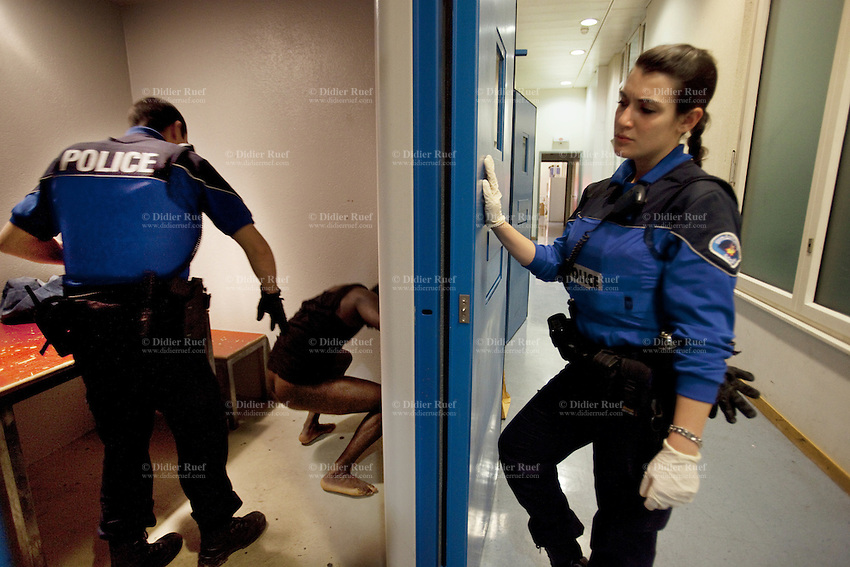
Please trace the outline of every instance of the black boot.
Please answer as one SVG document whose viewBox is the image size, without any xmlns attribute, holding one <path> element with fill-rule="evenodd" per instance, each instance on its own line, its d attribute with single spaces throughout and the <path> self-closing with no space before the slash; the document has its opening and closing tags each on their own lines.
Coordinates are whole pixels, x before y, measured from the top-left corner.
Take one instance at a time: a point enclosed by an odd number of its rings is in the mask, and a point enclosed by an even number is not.
<svg viewBox="0 0 850 567">
<path fill-rule="evenodd" d="M 218 528 L 201 530 L 201 543 L 198 561 L 198 567 L 218 567 L 226 562 L 228 558 L 232 553 L 249 545 L 257 539 L 263 532 L 267 525 L 265 517 L 261 512 L 255 511 L 241 518 L 235 517 L 230 519 L 228 523 Z"/>
<path fill-rule="evenodd" d="M 140 537 L 134 540 L 120 541 L 109 541 L 111 561 L 111 567 L 163 567 L 169 564 L 177 555 L 182 547 L 182 537 L 176 533 L 170 533 L 162 537 L 152 544 L 147 542 L 147 534 L 143 533 Z"/>
<path fill-rule="evenodd" d="M 582 552 L 580 547 L 577 542 L 573 541 L 562 545 L 546 547 L 544 548 L 549 556 L 551 567 L 586 567 L 588 560 L 582 556 Z"/>
</svg>

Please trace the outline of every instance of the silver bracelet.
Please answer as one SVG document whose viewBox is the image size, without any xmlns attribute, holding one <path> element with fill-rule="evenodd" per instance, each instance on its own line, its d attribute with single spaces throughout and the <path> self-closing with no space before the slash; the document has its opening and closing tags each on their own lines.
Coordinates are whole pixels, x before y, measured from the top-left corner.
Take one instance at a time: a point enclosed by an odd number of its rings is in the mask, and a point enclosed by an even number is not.
<svg viewBox="0 0 850 567">
<path fill-rule="evenodd" d="M 702 439 L 683 427 L 671 424 L 668 429 L 668 432 L 673 432 L 683 436 L 697 445 L 701 450 L 703 442 Z"/>
</svg>

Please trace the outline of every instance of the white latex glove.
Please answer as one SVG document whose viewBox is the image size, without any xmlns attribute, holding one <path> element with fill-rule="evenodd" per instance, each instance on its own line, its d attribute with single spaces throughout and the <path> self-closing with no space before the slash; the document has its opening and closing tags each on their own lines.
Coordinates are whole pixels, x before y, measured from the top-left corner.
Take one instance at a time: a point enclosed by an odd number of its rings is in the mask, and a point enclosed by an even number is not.
<svg viewBox="0 0 850 567">
<path fill-rule="evenodd" d="M 639 490 L 641 496 L 647 497 L 644 504 L 648 510 L 667 509 L 673 506 L 689 503 L 694 499 L 699 487 L 699 471 L 698 464 L 701 458 L 701 454 L 691 455 L 682 453 L 672 448 L 665 439 L 663 443 L 663 447 L 648 465 Z"/>
<path fill-rule="evenodd" d="M 482 181 L 485 210 L 485 220 L 488 227 L 493 228 L 506 222 L 506 219 L 501 210 L 501 193 L 499 189 L 498 182 L 495 172 L 493 159 L 489 154 L 484 158 L 484 163 L 487 179 Z"/>
</svg>

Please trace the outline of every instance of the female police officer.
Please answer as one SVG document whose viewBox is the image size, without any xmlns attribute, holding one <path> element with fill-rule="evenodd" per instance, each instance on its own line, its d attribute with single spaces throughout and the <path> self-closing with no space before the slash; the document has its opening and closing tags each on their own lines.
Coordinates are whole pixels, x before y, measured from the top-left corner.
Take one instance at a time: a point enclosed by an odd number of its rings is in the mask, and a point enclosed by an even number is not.
<svg viewBox="0 0 850 567">
<path fill-rule="evenodd" d="M 578 334 L 571 363 L 535 395 L 507 426 L 500 439 L 500 457 L 509 485 L 530 516 L 529 529 L 537 546 L 546 548 L 553 566 L 588 565 L 576 540 L 584 530 L 559 487 L 555 466 L 575 450 L 593 442 L 598 509 L 592 526 L 590 565 L 648 566 L 653 564 L 657 533 L 668 521 L 671 506 L 691 502 L 698 488 L 701 433 L 726 369 L 725 361 L 732 353 L 734 309 L 733 293 L 740 256 L 738 238 L 740 223 L 735 197 L 726 182 L 707 176 L 699 167 L 704 153 L 700 140 L 709 116 L 705 108 L 715 89 L 717 73 L 712 56 L 687 44 L 655 47 L 641 55 L 621 90 L 615 120 L 613 146 L 616 154 L 627 159 L 610 178 L 587 187 L 562 236 L 549 246 L 536 245 L 505 223 L 491 157 L 484 159 L 488 179 L 483 182 L 487 223 L 514 258 L 542 280 L 562 279 L 570 294 L 572 319 Z M 688 154 L 678 142 L 689 131 Z"/>
</svg>

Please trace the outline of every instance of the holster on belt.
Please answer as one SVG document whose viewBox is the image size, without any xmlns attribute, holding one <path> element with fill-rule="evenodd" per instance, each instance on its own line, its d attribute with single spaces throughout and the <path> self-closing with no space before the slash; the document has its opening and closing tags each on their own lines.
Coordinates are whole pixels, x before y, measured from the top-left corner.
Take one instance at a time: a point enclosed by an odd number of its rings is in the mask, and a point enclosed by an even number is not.
<svg viewBox="0 0 850 567">
<path fill-rule="evenodd" d="M 175 333 L 186 339 L 208 339 L 210 329 L 208 311 L 210 303 L 210 295 L 206 293 L 202 280 L 198 278 L 187 280 L 180 278 L 163 279 L 151 272 L 146 272 L 135 300 L 139 306 L 139 333 L 141 338 L 153 338 L 158 334 L 171 336 Z"/>
<path fill-rule="evenodd" d="M 588 356 L 589 350 L 587 342 L 579 332 L 573 319 L 568 319 L 564 313 L 559 313 L 549 317 L 547 321 L 548 322 L 550 338 L 564 360 L 573 363 L 585 360 Z"/>
<path fill-rule="evenodd" d="M 612 401 L 622 402 L 622 412 L 633 416 L 657 418 L 662 417 L 662 405 L 659 401 L 664 397 L 663 389 L 668 385 L 653 383 L 654 372 L 652 366 L 637 358 L 637 353 L 613 348 L 600 348 L 584 338 L 578 330 L 573 319 L 568 319 L 562 312 L 549 318 L 550 337 L 563 358 L 572 363 L 589 363 L 598 373 L 599 379 L 604 382 L 605 396 Z"/>
<path fill-rule="evenodd" d="M 168 283 L 168 293 L 174 298 L 178 299 L 183 306 L 183 334 L 184 338 L 199 339 L 209 338 L 210 333 L 209 310 L 211 297 L 206 291 L 201 278 L 192 278 L 191 280 L 173 279 Z"/>
<path fill-rule="evenodd" d="M 39 353 L 43 355 L 49 345 L 53 345 L 57 353 L 63 357 L 72 353 L 73 343 L 67 310 L 62 297 L 52 297 L 40 302 L 30 287 L 26 285 L 25 289 L 30 296 L 35 306 L 34 319 L 36 324 L 46 340 Z"/>
<path fill-rule="evenodd" d="M 209 314 L 209 309 L 211 297 L 206 291 L 201 278 L 193 278 L 189 281 L 174 278 L 170 281 L 168 291 L 171 296 L 178 299 L 183 304 L 183 315 L 182 328 L 184 338 L 196 340 L 202 340 L 209 363 L 214 371 L 215 365 L 212 348 L 211 329 Z"/>
<path fill-rule="evenodd" d="M 638 416 L 650 409 L 650 403 L 652 399 L 653 375 L 652 369 L 643 362 L 630 358 L 621 358 L 619 370 L 619 382 L 618 386 L 622 392 L 622 410 L 631 415 Z"/>
</svg>

